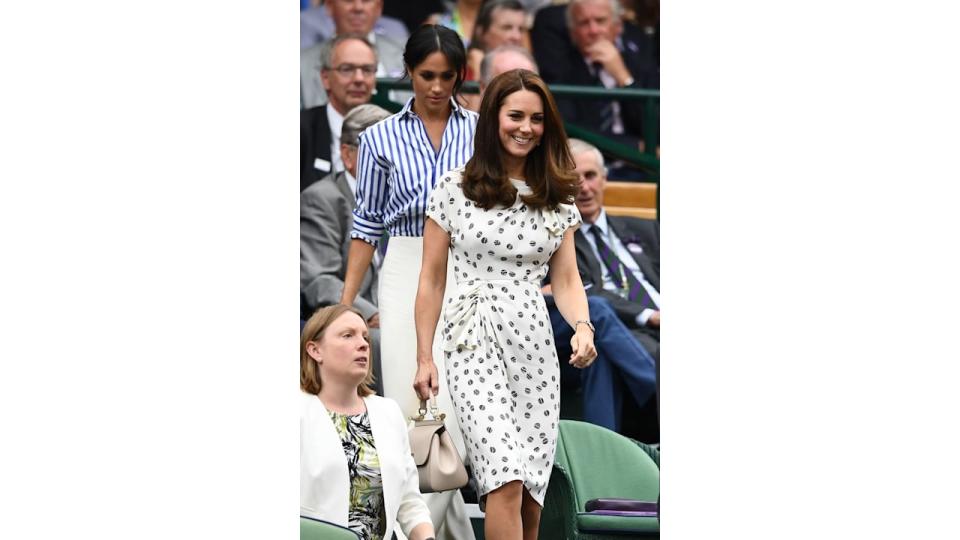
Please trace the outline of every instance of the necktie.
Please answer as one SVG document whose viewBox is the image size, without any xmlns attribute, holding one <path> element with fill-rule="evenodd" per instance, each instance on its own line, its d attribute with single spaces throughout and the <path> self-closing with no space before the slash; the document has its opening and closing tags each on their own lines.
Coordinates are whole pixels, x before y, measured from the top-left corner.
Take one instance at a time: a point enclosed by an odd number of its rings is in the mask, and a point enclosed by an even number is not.
<svg viewBox="0 0 960 540">
<path fill-rule="evenodd" d="M 657 309 L 649 294 L 630 269 L 626 267 L 617 255 L 604 241 L 602 231 L 596 226 L 591 226 L 590 231 L 593 235 L 601 260 L 607 268 L 614 283 L 620 288 L 622 296 L 631 301 L 639 303 L 644 308 Z"/>
<path fill-rule="evenodd" d="M 614 122 L 614 117 L 613 102 L 609 100 L 603 101 L 599 112 L 600 124 L 600 132 L 611 132 Z M 599 86 L 604 86 L 600 75 L 603 65 L 598 62 L 592 63 L 593 72 Z"/>
</svg>

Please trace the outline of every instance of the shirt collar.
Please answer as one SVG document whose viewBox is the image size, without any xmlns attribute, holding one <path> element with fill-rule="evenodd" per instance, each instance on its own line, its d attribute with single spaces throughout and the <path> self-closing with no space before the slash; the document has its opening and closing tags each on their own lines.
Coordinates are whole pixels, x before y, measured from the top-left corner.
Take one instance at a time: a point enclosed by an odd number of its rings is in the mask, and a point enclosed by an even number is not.
<svg viewBox="0 0 960 540">
<path fill-rule="evenodd" d="M 400 111 L 400 118 L 404 119 L 417 116 L 413 109 L 412 110 L 414 99 L 411 97 Z M 452 114 L 457 114 L 462 118 L 466 118 L 467 114 L 461 105 L 459 105 L 453 97 L 451 96 L 450 101 L 452 109 Z"/>
<path fill-rule="evenodd" d="M 605 210 L 601 209 L 601 212 L 598 217 L 593 224 L 590 225 L 591 228 L 594 227 L 598 228 L 604 236 L 609 236 L 609 228 L 606 216 Z"/>
<path fill-rule="evenodd" d="M 339 140 L 343 122 L 343 116 L 334 108 L 332 104 L 328 102 L 326 106 L 326 110 L 328 118 L 328 124 L 335 140 Z"/>
</svg>

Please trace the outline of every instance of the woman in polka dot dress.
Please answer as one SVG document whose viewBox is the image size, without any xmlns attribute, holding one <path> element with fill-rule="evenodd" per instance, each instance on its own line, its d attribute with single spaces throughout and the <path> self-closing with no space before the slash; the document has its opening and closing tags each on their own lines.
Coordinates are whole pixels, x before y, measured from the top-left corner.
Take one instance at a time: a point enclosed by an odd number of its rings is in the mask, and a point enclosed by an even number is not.
<svg viewBox="0 0 960 540">
<path fill-rule="evenodd" d="M 423 262 L 416 302 L 418 369 L 414 387 L 422 400 L 438 392 L 438 376 L 431 349 L 446 283 L 447 263 L 452 264 L 456 282 L 445 306 L 442 327 L 447 383 L 466 445 L 469 461 L 485 507 L 485 537 L 536 539 L 541 510 L 554 458 L 559 412 L 560 371 L 550 321 L 539 284 L 549 272 L 558 309 L 575 329 L 570 364 L 587 367 L 596 356 L 586 298 L 576 265 L 573 234 L 581 219 L 573 201 L 579 187 L 561 120 L 549 90 L 538 76 L 527 70 L 512 70 L 493 79 L 481 103 L 473 158 L 463 167 L 452 170 L 438 181 L 427 207 Z"/>
</svg>

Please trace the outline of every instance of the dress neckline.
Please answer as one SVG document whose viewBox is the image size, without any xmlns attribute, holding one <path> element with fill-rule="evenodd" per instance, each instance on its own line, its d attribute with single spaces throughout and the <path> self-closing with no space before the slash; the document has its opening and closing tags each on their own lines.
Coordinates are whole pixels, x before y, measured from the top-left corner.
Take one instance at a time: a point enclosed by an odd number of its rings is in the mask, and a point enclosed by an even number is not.
<svg viewBox="0 0 960 540">
<path fill-rule="evenodd" d="M 532 191 L 528 184 L 523 180 L 512 178 L 508 178 L 512 184 L 517 190 L 519 195 L 527 195 L 533 192 Z"/>
</svg>

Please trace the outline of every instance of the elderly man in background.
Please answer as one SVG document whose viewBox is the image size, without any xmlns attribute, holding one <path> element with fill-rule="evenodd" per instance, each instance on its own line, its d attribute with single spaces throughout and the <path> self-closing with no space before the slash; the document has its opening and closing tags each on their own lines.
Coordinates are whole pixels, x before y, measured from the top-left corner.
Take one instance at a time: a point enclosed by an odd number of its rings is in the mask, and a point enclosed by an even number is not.
<svg viewBox="0 0 960 540">
<path fill-rule="evenodd" d="M 362 104 L 353 108 L 343 119 L 338 152 L 342 156 L 343 169 L 329 174 L 300 193 L 300 278 L 303 318 L 307 318 L 318 308 L 338 303 L 342 292 L 353 217 L 352 212 L 356 205 L 356 171 L 359 136 L 362 130 L 391 115 L 386 110 L 371 104 Z M 370 328 L 371 347 L 374 357 L 373 367 L 379 394 L 383 393 L 380 378 L 379 323 L 376 293 L 377 269 L 375 264 L 371 264 L 370 271 L 366 273 L 358 295 L 353 305 L 360 311 Z"/>
<path fill-rule="evenodd" d="M 342 34 L 322 44 L 320 51 L 320 77 L 327 94 L 327 103 L 301 111 L 301 191 L 329 173 L 344 171 L 340 153 L 340 132 L 344 116 L 353 108 L 369 101 L 374 88 L 377 59 L 376 52 L 368 41 L 360 34 Z"/>
<path fill-rule="evenodd" d="M 622 6 L 618 0 L 571 0 L 566 7 L 556 6 L 545 8 L 538 13 L 532 36 L 535 57 L 541 67 L 544 80 L 551 83 L 618 88 L 659 89 L 659 61 L 656 39 L 632 24 L 622 21 Z M 643 100 L 618 100 L 578 99 L 558 99 L 558 105 L 565 120 L 639 150 L 644 151 L 643 133 L 646 122 L 658 125 L 660 119 L 655 115 L 645 116 Z"/>
<path fill-rule="evenodd" d="M 584 222 L 574 235 L 577 264 L 588 298 L 590 317 L 596 328 L 597 360 L 581 374 L 585 420 L 619 432 L 621 428 L 624 390 L 629 392 L 638 406 L 643 406 L 655 393 L 659 360 L 659 229 L 657 221 L 607 215 L 603 208 L 603 193 L 606 182 L 606 171 L 601 153 L 597 148 L 579 139 L 570 139 L 569 145 L 581 183 L 581 190 L 575 202 Z M 573 333 L 554 305 L 548 304 L 556 343 L 565 344 Z"/>
<path fill-rule="evenodd" d="M 400 77 L 404 74 L 403 55 L 405 41 L 398 41 L 386 34 L 380 34 L 375 31 L 375 26 L 382 12 L 383 0 L 330 0 L 326 5 L 334 24 L 336 35 L 348 33 L 363 35 L 374 47 L 377 53 L 376 77 Z M 302 50 L 300 54 L 301 66 L 301 108 L 309 108 L 325 103 L 324 89 L 319 75 L 321 43 Z"/>
<path fill-rule="evenodd" d="M 478 108 L 487 87 L 494 77 L 508 71 L 515 69 L 526 69 L 538 74 L 538 67 L 532 56 L 525 48 L 515 45 L 502 45 L 490 51 L 485 55 L 480 67 L 479 90 L 479 97 L 476 102 Z"/>
<path fill-rule="evenodd" d="M 345 10 L 355 15 L 347 21 L 352 27 L 343 30 L 347 32 L 363 32 L 364 18 L 368 12 L 374 12 L 378 0 L 330 0 L 319 5 L 300 11 L 300 27 L 301 49 L 305 49 L 331 38 L 336 34 L 334 19 L 331 15 L 331 11 Z M 380 0 L 381 12 L 373 25 L 373 32 L 378 35 L 383 35 L 398 43 L 405 43 L 409 36 L 408 28 L 401 20 L 381 14 L 385 3 Z"/>
</svg>

